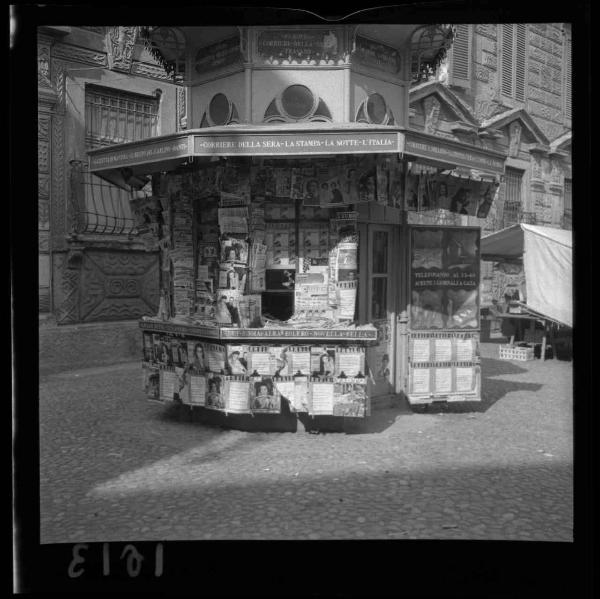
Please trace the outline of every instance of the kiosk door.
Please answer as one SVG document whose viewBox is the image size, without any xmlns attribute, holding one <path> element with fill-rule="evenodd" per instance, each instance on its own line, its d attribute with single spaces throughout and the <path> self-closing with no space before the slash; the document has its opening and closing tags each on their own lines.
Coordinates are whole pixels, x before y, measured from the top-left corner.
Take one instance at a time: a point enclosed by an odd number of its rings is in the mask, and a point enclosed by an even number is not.
<svg viewBox="0 0 600 599">
<path fill-rule="evenodd" d="M 372 323 L 378 330 L 378 344 L 367 349 L 367 359 L 369 374 L 369 392 L 371 397 L 377 397 L 394 393 L 395 362 L 395 313 L 393 267 L 394 260 L 392 255 L 394 227 L 387 225 L 368 225 L 367 280 L 366 299 L 366 321 Z"/>
</svg>

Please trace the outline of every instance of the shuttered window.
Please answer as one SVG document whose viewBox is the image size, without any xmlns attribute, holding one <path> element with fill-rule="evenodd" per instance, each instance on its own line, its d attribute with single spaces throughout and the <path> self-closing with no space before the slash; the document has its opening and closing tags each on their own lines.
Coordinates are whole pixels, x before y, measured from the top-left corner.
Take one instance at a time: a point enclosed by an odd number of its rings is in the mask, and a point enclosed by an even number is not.
<svg viewBox="0 0 600 599">
<path fill-rule="evenodd" d="M 526 100 L 527 49 L 528 43 L 528 26 L 525 24 L 501 24 L 501 88 L 503 96 L 522 102 Z"/>
<path fill-rule="evenodd" d="M 515 78 L 515 99 L 522 102 L 525 100 L 526 61 L 527 55 L 527 26 L 524 24 L 516 24 L 516 45 Z"/>
<path fill-rule="evenodd" d="M 142 140 L 157 135 L 159 99 L 155 97 L 92 85 L 86 85 L 85 94 L 86 146 L 90 149 L 112 144 Z"/>
<path fill-rule="evenodd" d="M 450 84 L 455 86 L 466 87 L 470 87 L 472 63 L 472 25 L 464 24 L 456 26 L 456 33 L 452 47 L 450 61 Z"/>
<path fill-rule="evenodd" d="M 520 222 L 521 206 L 521 189 L 522 185 L 523 171 L 515 169 L 506 166 L 505 175 L 505 197 L 503 215 L 504 219 L 504 228 Z"/>
<path fill-rule="evenodd" d="M 571 84 L 572 72 L 571 68 L 572 60 L 572 46 L 570 37 L 566 37 L 564 41 L 564 63 L 565 67 L 564 74 L 564 84 L 563 88 L 564 92 L 564 111 L 566 119 L 571 119 L 572 117 L 571 107 L 572 99 L 572 89 Z"/>
</svg>

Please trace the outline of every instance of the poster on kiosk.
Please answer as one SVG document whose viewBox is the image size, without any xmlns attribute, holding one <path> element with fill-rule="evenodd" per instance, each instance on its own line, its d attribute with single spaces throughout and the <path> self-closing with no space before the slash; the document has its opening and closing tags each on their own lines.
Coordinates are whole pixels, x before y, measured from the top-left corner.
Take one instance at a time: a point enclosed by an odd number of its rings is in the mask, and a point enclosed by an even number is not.
<svg viewBox="0 0 600 599">
<path fill-rule="evenodd" d="M 480 245 L 480 227 L 425 226 L 412 226 L 410 239 L 410 312 L 409 361 L 409 402 L 414 403 L 429 403 L 435 401 L 480 401 L 479 337 Z"/>
</svg>

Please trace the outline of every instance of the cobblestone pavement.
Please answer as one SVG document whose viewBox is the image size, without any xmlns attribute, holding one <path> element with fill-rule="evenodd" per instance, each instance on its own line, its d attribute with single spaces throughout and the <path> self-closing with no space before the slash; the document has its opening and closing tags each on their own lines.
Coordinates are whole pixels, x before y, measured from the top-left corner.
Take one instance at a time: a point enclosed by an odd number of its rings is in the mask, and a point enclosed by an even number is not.
<svg viewBox="0 0 600 599">
<path fill-rule="evenodd" d="M 262 433 L 225 430 L 182 419 L 161 405 L 147 402 L 141 388 L 141 367 L 136 363 L 46 376 L 40 381 L 41 533 L 42 543 L 138 540 L 410 538 L 572 541 L 573 504 L 572 489 L 572 363 L 560 361 L 507 362 L 483 357 L 483 402 L 478 412 L 413 413 L 407 406 L 375 411 L 363 433 Z M 482 344 L 482 356 L 498 355 L 495 344 Z"/>
</svg>

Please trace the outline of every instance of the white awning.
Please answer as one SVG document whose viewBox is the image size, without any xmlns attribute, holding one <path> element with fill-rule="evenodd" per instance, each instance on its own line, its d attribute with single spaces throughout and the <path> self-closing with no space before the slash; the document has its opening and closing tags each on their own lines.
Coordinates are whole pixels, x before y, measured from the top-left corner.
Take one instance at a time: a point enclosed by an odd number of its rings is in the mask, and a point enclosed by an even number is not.
<svg viewBox="0 0 600 599">
<path fill-rule="evenodd" d="M 522 258 L 524 267 L 527 303 L 531 310 L 571 327 L 573 326 L 572 295 L 572 231 L 525 224 L 518 224 L 481 238 L 481 257 L 485 260 L 497 260 Z"/>
</svg>

